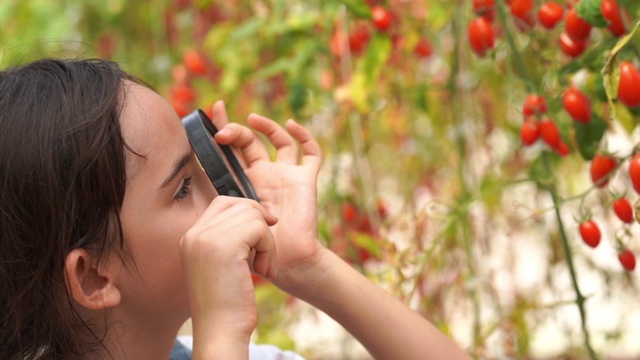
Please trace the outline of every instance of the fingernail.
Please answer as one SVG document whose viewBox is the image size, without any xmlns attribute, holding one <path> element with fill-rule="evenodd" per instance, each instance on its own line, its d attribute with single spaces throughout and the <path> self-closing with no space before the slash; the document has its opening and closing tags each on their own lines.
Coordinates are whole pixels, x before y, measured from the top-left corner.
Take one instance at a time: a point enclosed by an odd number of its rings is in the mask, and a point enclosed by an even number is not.
<svg viewBox="0 0 640 360">
<path fill-rule="evenodd" d="M 227 136 L 230 135 L 230 131 L 225 127 L 221 129 L 217 132 L 216 136 L 217 135 Z"/>
</svg>

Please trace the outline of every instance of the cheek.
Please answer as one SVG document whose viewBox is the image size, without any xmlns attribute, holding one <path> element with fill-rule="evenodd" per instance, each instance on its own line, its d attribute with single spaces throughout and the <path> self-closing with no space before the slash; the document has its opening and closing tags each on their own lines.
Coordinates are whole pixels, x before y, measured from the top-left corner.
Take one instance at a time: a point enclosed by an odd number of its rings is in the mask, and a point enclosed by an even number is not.
<svg viewBox="0 0 640 360">
<path fill-rule="evenodd" d="M 135 263 L 143 278 L 152 277 L 173 272 L 180 274 L 181 270 L 179 247 L 180 240 L 185 232 L 195 223 L 198 217 L 192 206 L 184 202 L 163 211 L 156 211 L 148 209 L 144 212 L 135 216 L 127 216 L 126 212 L 122 218 L 125 240 L 132 254 Z"/>
</svg>

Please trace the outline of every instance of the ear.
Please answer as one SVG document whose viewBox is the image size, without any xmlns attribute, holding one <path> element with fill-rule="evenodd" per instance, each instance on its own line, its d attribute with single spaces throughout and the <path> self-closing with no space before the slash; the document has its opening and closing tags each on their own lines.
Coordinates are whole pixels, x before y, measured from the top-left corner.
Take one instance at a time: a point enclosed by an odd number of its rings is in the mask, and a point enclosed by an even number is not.
<svg viewBox="0 0 640 360">
<path fill-rule="evenodd" d="M 80 305 L 88 309 L 96 310 L 100 310 L 116 306 L 120 303 L 121 298 L 121 294 L 114 281 L 116 276 L 110 272 L 108 266 L 98 266 L 97 260 L 85 250 L 78 248 L 71 251 L 67 256 L 65 260 L 65 270 L 68 289 L 73 299 Z"/>
</svg>

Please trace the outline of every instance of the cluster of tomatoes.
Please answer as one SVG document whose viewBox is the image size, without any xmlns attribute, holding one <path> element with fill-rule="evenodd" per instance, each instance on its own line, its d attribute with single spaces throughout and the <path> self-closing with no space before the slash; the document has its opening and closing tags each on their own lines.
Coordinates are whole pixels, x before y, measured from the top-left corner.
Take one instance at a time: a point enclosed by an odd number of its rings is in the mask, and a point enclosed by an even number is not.
<svg viewBox="0 0 640 360">
<path fill-rule="evenodd" d="M 635 254 L 628 247 L 625 243 L 625 238 L 630 238 L 629 226 L 635 222 L 634 209 L 628 199 L 623 195 L 613 195 L 612 206 L 613 211 L 617 217 L 623 224 L 624 231 L 622 236 L 616 236 L 616 243 L 618 251 L 618 258 L 623 267 L 629 271 L 635 270 L 636 262 Z M 616 171 L 627 159 L 623 158 L 618 158 L 611 154 L 598 154 L 591 160 L 590 167 L 590 175 L 594 186 L 603 189 L 607 187 L 611 178 L 615 175 Z M 585 244 L 593 248 L 599 245 L 601 238 L 601 233 L 598 224 L 588 214 L 580 221 L 579 228 L 580 235 Z M 640 194 L 640 153 L 635 153 L 630 157 L 628 165 L 628 176 L 636 193 Z"/>
<path fill-rule="evenodd" d="M 583 54 L 587 48 L 591 32 L 593 26 L 579 16 L 576 9 L 578 0 L 567 1 L 566 6 L 553 1 L 544 2 L 536 11 L 536 4 L 534 0 L 506 0 L 515 25 L 519 31 L 524 32 L 532 30 L 538 22 L 546 30 L 552 30 L 564 20 L 564 28 L 559 37 L 559 46 L 562 52 L 571 58 L 575 58 Z M 495 47 L 496 31 L 493 23 L 496 16 L 496 7 L 495 0 L 472 0 L 472 9 L 477 16 L 468 24 L 468 40 L 473 51 L 480 57 L 486 56 L 487 52 Z M 627 11 L 619 6 L 616 0 L 602 0 L 601 5 L 602 16 L 609 22 L 608 29 L 614 36 L 621 36 L 628 32 L 629 17 Z"/>
<path fill-rule="evenodd" d="M 171 104 L 176 112 L 181 117 L 186 116 L 193 107 L 196 100 L 196 95 L 193 89 L 191 82 L 193 78 L 205 76 L 208 71 L 207 61 L 203 55 L 198 50 L 190 49 L 183 52 L 182 63 L 175 65 L 172 69 L 172 84 L 169 90 Z"/>
<path fill-rule="evenodd" d="M 368 261 L 379 257 L 378 252 L 376 249 L 379 232 L 378 224 L 387 217 L 387 210 L 385 204 L 381 201 L 377 202 L 375 213 L 376 221 L 372 221 L 371 213 L 364 210 L 351 201 L 346 201 L 341 206 L 341 222 L 333 231 L 332 242 L 331 246 L 332 250 L 348 261 L 355 264 L 363 264 Z"/>
<path fill-rule="evenodd" d="M 523 145 L 531 146 L 540 139 L 549 147 L 562 156 L 567 155 L 570 151 L 555 122 L 550 118 L 545 116 L 548 108 L 546 100 L 542 95 L 530 94 L 525 99 L 522 110 L 524 118 L 520 133 Z M 634 210 L 626 196 L 613 195 L 612 208 L 617 217 L 622 221 L 625 227 L 622 238 L 616 237 L 619 261 L 626 270 L 631 271 L 635 268 L 636 261 L 634 253 L 624 244 L 624 238 L 630 238 L 628 227 L 634 223 Z M 592 108 L 590 99 L 585 93 L 572 85 L 563 92 L 563 103 L 564 109 L 576 123 L 586 124 L 590 122 L 592 117 Z M 595 187 L 606 188 L 610 179 L 619 167 L 626 159 L 617 157 L 611 154 L 597 153 L 590 162 L 590 176 Z M 599 245 L 601 238 L 600 227 L 587 213 L 584 218 L 580 220 L 579 231 L 584 243 L 594 248 Z M 636 193 L 640 194 L 640 153 L 636 153 L 629 159 L 628 176 Z M 618 98 L 622 101 L 624 91 L 630 91 L 621 79 Z M 640 85 L 640 80 L 635 85 L 634 96 L 640 96 L 640 91 L 637 90 Z M 628 102 L 624 103 L 628 105 L 640 106 L 640 100 L 637 104 Z"/>
<path fill-rule="evenodd" d="M 353 27 L 347 35 L 340 26 L 335 28 L 330 43 L 331 53 L 337 57 L 342 57 L 347 49 L 343 44 L 348 44 L 348 49 L 351 55 L 357 56 L 363 53 L 367 47 L 373 31 L 386 34 L 391 37 L 393 45 L 396 47 L 403 41 L 402 35 L 396 31 L 399 27 L 400 18 L 389 8 L 374 0 L 368 0 L 365 2 L 369 5 L 371 12 L 371 19 L 367 21 L 356 21 Z M 433 47 L 429 38 L 423 35 L 414 46 L 413 51 L 419 58 L 429 58 L 433 53 Z"/>
</svg>

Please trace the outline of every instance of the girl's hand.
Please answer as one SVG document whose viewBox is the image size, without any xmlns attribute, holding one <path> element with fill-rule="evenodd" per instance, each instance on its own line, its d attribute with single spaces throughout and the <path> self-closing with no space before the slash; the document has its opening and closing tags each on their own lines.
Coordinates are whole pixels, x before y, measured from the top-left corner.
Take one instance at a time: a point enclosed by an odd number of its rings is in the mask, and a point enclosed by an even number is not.
<svg viewBox="0 0 640 360">
<path fill-rule="evenodd" d="M 279 276 L 273 281 L 276 285 L 286 288 L 293 284 L 289 275 L 312 267 L 320 259 L 323 248 L 318 240 L 317 229 L 317 177 L 321 163 L 321 148 L 309 131 L 291 119 L 287 122 L 284 128 L 273 121 L 260 115 L 252 114 L 247 119 L 249 126 L 266 137 L 275 149 L 275 159 L 272 160 L 267 148 L 258 134 L 246 127 L 233 123 L 229 123 L 223 102 L 218 101 L 213 108 L 213 121 L 220 130 L 216 137 L 216 141 L 233 146 L 240 151 L 245 170 L 254 187 L 262 205 L 280 220 L 273 230 L 278 250 L 277 259 Z"/>
<path fill-rule="evenodd" d="M 194 341 L 194 353 L 205 357 L 208 349 L 214 349 L 219 354 L 227 354 L 229 358 L 242 357 L 247 350 L 250 337 L 257 323 L 257 311 L 251 271 L 265 277 L 271 278 L 276 276 L 276 251 L 274 239 L 269 227 L 277 222 L 276 218 L 257 202 L 246 199 L 219 196 L 214 199 L 196 223 L 185 234 L 181 240 L 180 247 L 183 269 L 188 292 L 193 323 Z"/>
</svg>

